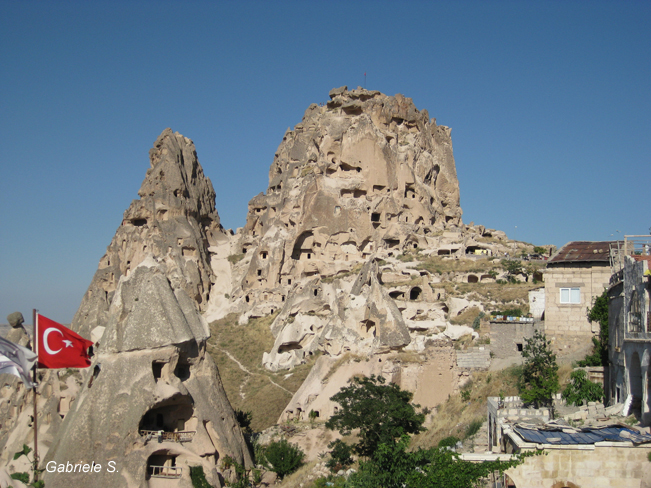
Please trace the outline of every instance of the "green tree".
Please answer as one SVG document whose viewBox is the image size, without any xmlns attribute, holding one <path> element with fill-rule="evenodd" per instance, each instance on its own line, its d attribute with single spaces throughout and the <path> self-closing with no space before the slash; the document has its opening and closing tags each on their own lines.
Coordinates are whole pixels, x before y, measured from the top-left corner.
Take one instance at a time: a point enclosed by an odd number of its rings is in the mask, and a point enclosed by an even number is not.
<svg viewBox="0 0 651 488">
<path fill-rule="evenodd" d="M 556 356 L 550 348 L 551 342 L 546 340 L 546 336 L 537 331 L 531 339 L 527 339 L 522 354 L 525 359 L 522 372 L 522 379 L 519 386 L 521 399 L 526 403 L 532 403 L 538 408 L 543 405 L 551 405 L 554 394 L 558 392 L 560 388 L 558 377 L 558 366 L 556 362 Z"/>
<path fill-rule="evenodd" d="M 589 366 L 608 366 L 608 343 L 609 339 L 608 316 L 608 296 L 605 289 L 602 294 L 593 301 L 593 306 L 587 309 L 587 317 L 590 323 L 594 322 L 598 322 L 600 326 L 599 337 L 592 337 L 593 345 L 593 352 L 577 363 L 582 367 Z"/>
<path fill-rule="evenodd" d="M 502 259 L 501 262 L 502 267 L 507 271 L 507 280 L 510 282 L 516 282 L 516 276 L 519 274 L 523 274 L 524 272 L 521 261 L 516 260 Z"/>
<path fill-rule="evenodd" d="M 482 479 L 494 472 L 502 472 L 523 462 L 523 458 L 532 454 L 522 455 L 506 463 L 500 461 L 476 463 L 461 460 L 459 454 L 445 447 L 425 450 L 419 449 L 413 452 L 406 451 L 410 440 L 407 436 L 403 436 L 398 442 L 391 442 L 379 445 L 377 452 L 373 459 L 361 462 L 358 472 L 351 475 L 348 485 L 352 488 L 433 488 L 437 487 L 456 488 L 471 488 L 480 484 Z"/>
<path fill-rule="evenodd" d="M 327 428 L 338 431 L 343 435 L 348 435 L 355 429 L 359 429 L 360 441 L 354 447 L 355 452 L 362 456 L 373 456 L 379 444 L 393 442 L 406 434 L 413 434 L 423 431 L 422 425 L 424 421 L 425 415 L 416 411 L 420 406 L 411 404 L 412 393 L 402 390 L 396 385 L 391 383 L 385 385 L 385 378 L 372 375 L 371 377 L 356 377 L 351 380 L 349 386 L 343 387 L 340 392 L 331 397 L 332 401 L 337 403 L 342 407 L 325 424 Z"/>
<path fill-rule="evenodd" d="M 268 467 L 276 473 L 279 479 L 283 479 L 286 475 L 294 472 L 303 464 L 304 452 L 298 447 L 289 443 L 285 438 L 280 441 L 272 442 L 264 451 L 264 456 Z"/>
<path fill-rule="evenodd" d="M 579 406 L 586 404 L 590 401 L 598 402 L 602 400 L 604 396 L 604 394 L 602 386 L 589 380 L 585 371 L 583 370 L 575 370 L 570 377 L 570 381 L 562 394 L 567 403 Z"/>
<path fill-rule="evenodd" d="M 328 447 L 332 449 L 330 453 L 331 459 L 325 464 L 333 473 L 337 473 L 340 470 L 346 468 L 352 464 L 353 464 L 353 460 L 351 456 L 352 452 L 352 447 L 348 445 L 341 440 L 338 439 L 328 444 Z"/>
</svg>

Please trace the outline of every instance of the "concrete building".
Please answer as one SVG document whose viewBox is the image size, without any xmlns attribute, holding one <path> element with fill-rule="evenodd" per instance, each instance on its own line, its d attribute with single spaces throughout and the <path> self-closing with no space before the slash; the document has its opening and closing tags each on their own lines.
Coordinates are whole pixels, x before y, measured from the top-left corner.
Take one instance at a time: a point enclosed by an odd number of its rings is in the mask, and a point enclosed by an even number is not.
<svg viewBox="0 0 651 488">
<path fill-rule="evenodd" d="M 608 396 L 611 403 L 625 403 L 624 410 L 635 414 L 644 425 L 651 425 L 651 373 L 649 366 L 651 359 L 651 318 L 650 297 L 651 289 L 649 271 L 651 255 L 641 254 L 623 257 L 621 269 L 612 275 L 609 291 L 609 348 L 610 368 Z"/>
<path fill-rule="evenodd" d="M 545 274 L 545 299 L 544 328 L 547 338 L 551 340 L 553 348 L 561 355 L 579 358 L 591 351 L 592 345 L 591 338 L 599 333 L 599 323 L 591 324 L 587 319 L 586 309 L 592 305 L 594 299 L 600 295 L 608 285 L 611 274 L 611 255 L 617 247 L 617 241 L 600 241 L 596 242 L 574 241 L 563 246 L 548 262 Z"/>
</svg>

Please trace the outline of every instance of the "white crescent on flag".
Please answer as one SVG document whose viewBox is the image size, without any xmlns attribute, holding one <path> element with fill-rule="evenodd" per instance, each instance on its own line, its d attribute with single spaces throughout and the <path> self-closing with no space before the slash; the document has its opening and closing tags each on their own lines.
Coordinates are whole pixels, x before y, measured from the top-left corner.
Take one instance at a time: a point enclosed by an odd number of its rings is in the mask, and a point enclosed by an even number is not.
<svg viewBox="0 0 651 488">
<path fill-rule="evenodd" d="M 63 349 L 53 350 L 51 349 L 48 343 L 48 338 L 49 334 L 53 332 L 58 332 L 63 338 L 63 334 L 59 329 L 51 327 L 51 328 L 46 329 L 43 334 L 43 345 L 47 353 L 51 355 L 55 355 Z"/>
</svg>

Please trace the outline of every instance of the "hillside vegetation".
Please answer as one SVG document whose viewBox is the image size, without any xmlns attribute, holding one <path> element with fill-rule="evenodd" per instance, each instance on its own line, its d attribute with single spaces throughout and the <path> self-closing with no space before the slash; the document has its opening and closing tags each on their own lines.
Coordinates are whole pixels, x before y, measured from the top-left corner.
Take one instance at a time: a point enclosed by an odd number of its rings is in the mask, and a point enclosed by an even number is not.
<svg viewBox="0 0 651 488">
<path fill-rule="evenodd" d="M 315 358 L 289 372 L 272 373 L 262 367 L 262 354 L 272 348 L 274 338 L 270 331 L 270 325 L 277 314 L 273 314 L 259 319 L 251 319 L 247 325 L 238 325 L 236 314 L 232 314 L 210 324 L 211 337 L 208 341 L 207 349 L 217 364 L 228 399 L 235 410 L 250 411 L 253 417 L 251 426 L 254 431 L 260 431 L 275 424 L 283 410 L 303 382 L 313 365 Z"/>
</svg>

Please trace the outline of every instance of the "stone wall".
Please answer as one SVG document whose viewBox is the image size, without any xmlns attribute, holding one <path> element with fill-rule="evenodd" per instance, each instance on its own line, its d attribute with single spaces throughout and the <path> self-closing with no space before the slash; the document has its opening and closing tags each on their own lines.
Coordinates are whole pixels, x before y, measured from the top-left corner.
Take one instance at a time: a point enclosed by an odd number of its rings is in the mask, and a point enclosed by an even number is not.
<svg viewBox="0 0 651 488">
<path fill-rule="evenodd" d="M 483 346 L 473 347 L 463 351 L 457 351 L 456 357 L 457 361 L 457 365 L 459 368 L 478 369 L 487 369 L 490 365 L 491 358 L 489 349 Z"/>
<path fill-rule="evenodd" d="M 651 450 L 651 446 L 647 445 L 620 447 L 605 445 L 583 446 L 561 446 L 557 449 L 545 449 L 545 455 L 528 457 L 523 464 L 506 472 L 518 488 L 553 488 L 562 487 L 585 488 L 599 487 L 624 488 L 651 488 L 651 463 L 646 459 Z"/>
<path fill-rule="evenodd" d="M 512 358 L 516 357 L 521 358 L 522 356 L 521 352 L 526 340 L 532 338 L 536 330 L 540 330 L 543 326 L 540 322 L 526 323 L 505 322 L 503 323 L 491 323 L 490 336 L 490 348 L 495 358 L 502 359 Z"/>
<path fill-rule="evenodd" d="M 548 422 L 551 417 L 549 408 L 525 408 L 524 404 L 519 396 L 511 396 L 503 398 L 493 397 L 488 397 L 487 400 L 488 425 L 489 433 L 488 441 L 490 450 L 494 452 L 504 452 L 502 438 L 502 426 L 505 420 L 524 422 L 528 420 L 538 423 Z M 560 394 L 556 394 L 555 400 L 560 398 Z"/>
<path fill-rule="evenodd" d="M 590 324 L 587 319 L 586 309 L 592 305 L 594 299 L 603 293 L 608 284 L 612 269 L 606 264 L 572 264 L 550 266 L 545 273 L 545 333 L 555 349 L 570 354 L 575 352 L 579 355 L 589 352 L 592 346 L 591 338 L 599 332 L 599 323 Z M 560 288 L 576 288 L 580 288 L 580 304 L 560 303 Z"/>
</svg>

